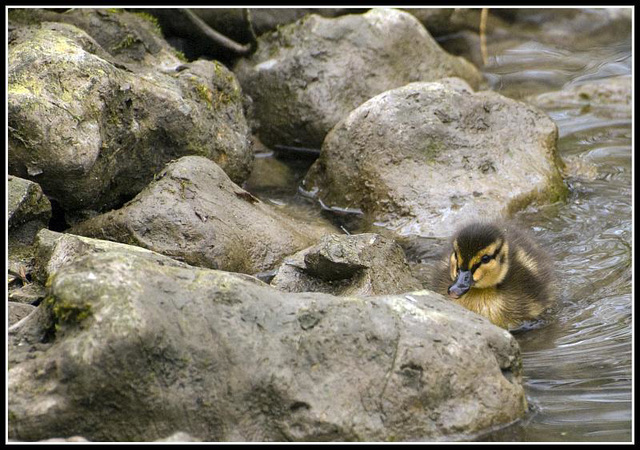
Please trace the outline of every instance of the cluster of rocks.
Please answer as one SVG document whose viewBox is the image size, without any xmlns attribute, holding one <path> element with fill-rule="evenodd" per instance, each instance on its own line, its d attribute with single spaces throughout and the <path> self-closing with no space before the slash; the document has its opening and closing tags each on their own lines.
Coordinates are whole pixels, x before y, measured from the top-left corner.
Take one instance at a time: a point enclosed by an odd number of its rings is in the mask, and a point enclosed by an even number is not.
<svg viewBox="0 0 640 450">
<path fill-rule="evenodd" d="M 556 201 L 565 195 L 554 122 L 533 106 L 484 90 L 481 72 L 465 59 L 445 52 L 428 31 L 468 29 L 461 11 L 445 10 L 290 10 L 292 15 L 257 9 L 251 17 L 258 36 L 255 51 L 225 64 L 204 58 L 189 62 L 164 39 L 161 32 L 188 35 L 188 25 L 167 17 L 167 10 L 74 9 L 65 11 L 39 9 L 9 10 L 8 102 L 9 110 L 9 436 L 10 440 L 195 441 L 369 441 L 466 439 L 524 416 L 526 409 L 518 344 L 509 333 L 427 289 L 412 273 L 397 239 L 409 235 L 444 238 L 455 221 L 487 211 L 506 216 L 532 202 Z M 273 150 L 318 150 L 320 155 L 303 180 L 300 191 L 328 209 L 360 211 L 368 227 L 384 227 L 385 234 L 345 235 L 325 218 L 304 221 L 244 190 L 254 159 L 252 134 Z M 231 10 L 195 11 L 216 29 L 228 24 L 228 36 L 245 41 L 247 15 Z"/>
</svg>

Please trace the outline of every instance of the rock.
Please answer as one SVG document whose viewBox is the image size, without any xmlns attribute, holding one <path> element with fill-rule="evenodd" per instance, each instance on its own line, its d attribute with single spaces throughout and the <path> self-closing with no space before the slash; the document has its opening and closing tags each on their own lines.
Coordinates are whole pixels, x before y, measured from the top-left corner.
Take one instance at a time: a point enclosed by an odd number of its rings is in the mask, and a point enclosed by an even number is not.
<svg viewBox="0 0 640 450">
<path fill-rule="evenodd" d="M 382 92 L 415 81 L 431 81 L 450 76 L 458 76 L 466 79 L 476 87 L 482 78 L 478 70 L 464 59 L 452 56 L 443 51 L 419 22 L 408 13 L 391 9 L 373 9 L 365 14 L 344 16 L 333 19 L 312 15 L 258 38 L 258 50 L 249 58 L 241 59 L 234 68 L 243 89 L 252 98 L 260 139 L 269 147 L 285 146 L 319 148 L 327 132 L 352 110 L 368 99 Z"/>
<path fill-rule="evenodd" d="M 41 230 L 36 237 L 35 245 L 35 268 L 34 272 L 36 279 L 44 284 L 50 277 L 67 264 L 89 254 L 96 254 L 107 253 L 142 258 L 160 266 L 188 268 L 192 266 L 169 257 L 137 246 L 63 233 L 59 233 L 48 230 Z M 238 278 L 251 282 L 257 283 L 262 285 L 263 283 L 254 277 L 243 274 L 236 274 Z"/>
<path fill-rule="evenodd" d="M 277 158 L 271 157 L 264 157 L 260 158 L 256 157 L 251 175 L 244 185 L 247 190 L 263 192 L 286 192 L 294 194 L 297 190 L 298 180 L 298 173 L 288 164 Z"/>
<path fill-rule="evenodd" d="M 21 303 L 34 303 L 39 301 L 41 293 L 39 287 L 31 284 L 34 260 L 32 244 L 37 233 L 48 226 L 52 213 L 51 204 L 38 184 L 25 179 L 9 175 L 7 179 L 7 201 L 8 249 L 7 267 L 8 271 L 7 296 L 9 300 Z"/>
<path fill-rule="evenodd" d="M 527 101 L 546 111 L 561 109 L 578 109 L 584 113 L 589 113 L 610 118 L 632 118 L 632 78 L 627 76 L 622 76 L 597 80 L 592 80 L 579 84 L 567 86 L 561 90 L 528 97 Z"/>
<path fill-rule="evenodd" d="M 38 231 L 42 228 L 47 227 L 51 216 L 51 204 L 49 200 L 43 193 L 41 188 L 38 184 L 25 179 L 9 175 L 7 179 L 8 194 L 7 215 L 7 221 L 9 229 L 10 241 L 26 244 L 30 244 Z"/>
<path fill-rule="evenodd" d="M 46 194 L 68 212 L 88 210 L 100 211 L 120 205 L 138 193 L 168 161 L 184 155 L 196 154 L 217 161 L 233 180 L 240 183 L 248 177 L 252 158 L 248 129 L 243 113 L 242 94 L 233 74 L 217 62 L 199 61 L 181 66 L 176 71 L 164 72 L 149 67 L 143 72 L 134 72 L 124 66 L 107 60 L 110 56 L 99 44 L 83 31 L 71 25 L 59 23 L 45 23 L 31 27 L 22 27 L 20 33 L 16 32 L 9 50 L 8 86 L 9 132 L 9 173 L 38 182 Z"/>
<path fill-rule="evenodd" d="M 164 266 L 191 267 L 187 264 L 152 251 L 136 246 L 69 234 L 55 232 L 48 230 L 42 230 L 37 236 L 34 244 L 35 250 L 35 268 L 34 272 L 35 278 L 43 284 L 47 282 L 48 278 L 66 264 L 88 254 L 96 254 L 108 252 L 113 253 L 134 254 L 139 257 L 146 258 L 155 263 Z"/>
<path fill-rule="evenodd" d="M 15 243 L 10 236 L 9 238 L 7 265 L 7 296 L 9 300 L 21 303 L 32 303 L 38 300 L 38 293 L 41 289 L 37 285 L 33 285 L 34 260 L 34 249 L 32 244 Z"/>
<path fill-rule="evenodd" d="M 124 207 L 93 218 L 71 228 L 69 233 L 137 245 L 177 259 L 192 265 L 252 274 L 272 269 L 286 256 L 310 245 L 333 228 L 315 227 L 282 215 L 233 183 L 229 178 L 216 164 L 205 158 L 192 156 L 182 158 L 166 167 L 146 189 Z"/>
<path fill-rule="evenodd" d="M 37 308 L 33 306 L 28 304 L 27 304 L 10 301 L 8 303 L 8 322 L 9 326 L 11 326 L 27 316 Z"/>
<path fill-rule="evenodd" d="M 24 283 L 20 286 L 15 288 L 9 287 L 8 298 L 11 302 L 22 303 L 20 304 L 37 305 L 46 297 L 46 292 L 42 284 L 35 282 L 31 282 L 29 283 Z"/>
<path fill-rule="evenodd" d="M 153 441 L 181 431 L 203 441 L 386 441 L 464 439 L 488 428 L 507 424 L 526 413 L 519 348 L 514 337 L 482 318 L 430 291 L 414 292 L 410 296 L 340 297 L 314 293 L 290 294 L 249 282 L 231 273 L 204 269 L 164 266 L 133 253 L 127 255 L 108 252 L 87 255 L 61 267 L 51 278 L 48 299 L 30 317 L 9 331 L 8 438 L 14 440 L 33 441 L 54 436 L 82 436 L 92 441 Z M 32 342 L 39 334 L 48 336 L 44 345 Z"/>
<path fill-rule="evenodd" d="M 26 25 L 42 24 L 44 22 L 56 22 L 74 26 L 72 27 L 59 27 L 58 31 L 70 30 L 66 37 L 84 39 L 74 33 L 74 27 L 82 30 L 93 39 L 83 42 L 83 49 L 113 63 L 123 65 L 128 69 L 138 71 L 148 71 L 149 69 L 172 70 L 183 62 L 175 51 L 164 39 L 156 19 L 152 16 L 143 12 L 128 12 L 122 9 L 110 8 L 106 9 L 74 8 L 61 13 L 44 9 L 15 9 L 9 12 L 9 20 L 14 29 L 10 35 L 9 43 L 13 43 L 16 37 L 26 33 L 32 35 L 39 27 L 22 27 Z M 22 36 L 20 40 L 29 40 Z"/>
<path fill-rule="evenodd" d="M 359 235 L 330 235 L 323 237 L 319 243 L 294 255 L 282 264 L 270 284 L 278 289 L 289 292 L 323 292 L 335 295 L 360 296 L 394 294 L 422 289 L 421 283 L 413 277 L 401 247 L 393 241 L 375 234 L 361 234 Z"/>
<path fill-rule="evenodd" d="M 488 91 L 475 93 L 461 79 L 450 79 L 439 82 L 415 83 L 377 95 L 356 109 L 337 125 L 326 138 L 319 158 L 310 169 L 304 181 L 304 188 L 330 207 L 361 208 L 370 222 L 391 229 L 396 235 L 444 238 L 461 222 L 483 217 L 505 217 L 532 202 L 557 201 L 565 196 L 567 190 L 558 167 L 563 164 L 556 152 L 557 129 L 554 123 L 542 112 L 528 105 Z"/>
</svg>

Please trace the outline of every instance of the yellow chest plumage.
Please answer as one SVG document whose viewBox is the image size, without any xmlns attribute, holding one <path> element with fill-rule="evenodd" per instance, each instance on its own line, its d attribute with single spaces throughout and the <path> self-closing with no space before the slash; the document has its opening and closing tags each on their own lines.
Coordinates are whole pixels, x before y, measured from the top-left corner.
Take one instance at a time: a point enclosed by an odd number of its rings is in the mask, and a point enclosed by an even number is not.
<svg viewBox="0 0 640 450">
<path fill-rule="evenodd" d="M 477 289 L 473 288 L 463 296 L 455 300 L 458 304 L 487 318 L 493 323 L 504 328 L 508 328 L 512 323 L 505 311 L 505 300 L 495 288 Z"/>
</svg>

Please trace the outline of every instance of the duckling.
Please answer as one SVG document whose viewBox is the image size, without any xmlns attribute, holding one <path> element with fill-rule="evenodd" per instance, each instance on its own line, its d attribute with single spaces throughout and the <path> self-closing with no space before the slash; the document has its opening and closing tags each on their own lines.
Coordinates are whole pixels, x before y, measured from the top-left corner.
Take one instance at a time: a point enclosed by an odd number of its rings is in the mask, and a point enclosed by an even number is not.
<svg viewBox="0 0 640 450">
<path fill-rule="evenodd" d="M 525 233 L 518 230 L 512 225 L 495 222 L 475 222 L 465 226 L 454 234 L 450 246 L 443 255 L 433 275 L 432 285 L 437 292 L 450 297 L 462 306 L 488 318 L 492 323 L 506 329 L 515 329 L 524 322 L 536 319 L 555 302 L 553 271 L 551 261 L 545 252 L 536 245 Z"/>
</svg>

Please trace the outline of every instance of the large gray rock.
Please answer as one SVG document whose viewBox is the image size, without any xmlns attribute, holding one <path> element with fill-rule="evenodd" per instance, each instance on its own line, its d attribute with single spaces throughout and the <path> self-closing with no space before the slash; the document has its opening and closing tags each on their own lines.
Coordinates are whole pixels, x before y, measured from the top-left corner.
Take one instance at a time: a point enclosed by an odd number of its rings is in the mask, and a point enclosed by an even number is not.
<svg viewBox="0 0 640 450">
<path fill-rule="evenodd" d="M 304 181 L 304 188 L 331 207 L 361 208 L 368 220 L 392 230 L 398 235 L 415 235 L 445 238 L 459 222 L 479 217 L 496 217 L 507 216 L 534 201 L 557 201 L 567 193 L 559 168 L 562 163 L 556 151 L 557 127 L 542 111 L 492 92 L 473 93 L 467 84 L 457 78 L 440 82 L 415 83 L 380 94 L 360 106 L 337 125 L 326 138 L 319 158 L 311 168 Z"/>
<path fill-rule="evenodd" d="M 193 265 L 251 274 L 272 269 L 285 257 L 312 244 L 324 234 L 336 230 L 331 227 L 312 226 L 284 215 L 277 210 L 265 204 L 232 182 L 219 166 L 204 157 L 189 156 L 169 164 L 144 191 L 122 208 L 97 216 L 71 228 L 70 233 L 141 246 Z"/>
<path fill-rule="evenodd" d="M 368 99 L 382 92 L 416 81 L 431 81 L 450 76 L 459 76 L 477 87 L 482 77 L 475 67 L 462 58 L 454 57 L 443 51 L 415 17 L 405 12 L 391 9 L 375 9 L 360 15 L 352 14 L 333 19 L 312 15 L 260 37 L 257 51 L 249 58 L 240 60 L 233 68 L 244 90 L 253 100 L 260 139 L 268 146 L 280 145 L 319 148 L 329 130 L 352 110 Z"/>
<path fill-rule="evenodd" d="M 421 283 L 413 277 L 402 248 L 392 240 L 379 235 L 366 233 L 357 235 L 330 235 L 323 237 L 319 243 L 301 251 L 286 260 L 279 268 L 270 284 L 274 287 L 289 292 L 320 292 L 346 296 L 350 295 L 361 296 L 395 294 L 422 289 Z"/>
<path fill-rule="evenodd" d="M 34 313 L 9 331 L 9 439 L 31 441 L 54 437 L 82 436 L 92 441 L 152 441 L 180 431 L 202 441 L 366 441 L 467 439 L 478 432 L 511 422 L 526 413 L 526 403 L 521 381 L 521 361 L 516 340 L 507 331 L 427 290 L 406 296 L 346 298 L 320 294 L 289 294 L 219 271 L 161 265 L 134 252 L 128 254 L 107 252 L 82 257 L 60 267 L 50 280 L 48 298 Z"/>
<path fill-rule="evenodd" d="M 8 87 L 9 133 L 9 172 L 38 182 L 49 197 L 56 200 L 66 211 L 93 210 L 100 211 L 117 205 L 137 194 L 168 161 L 189 154 L 201 155 L 217 162 L 238 183 L 248 178 L 252 157 L 247 124 L 243 114 L 242 94 L 233 74 L 217 62 L 198 61 L 167 72 L 150 66 L 135 72 L 116 62 L 99 44 L 83 31 L 71 25 L 45 22 L 41 25 L 19 28 L 9 48 Z"/>
</svg>

